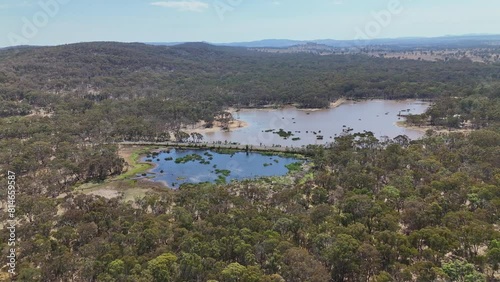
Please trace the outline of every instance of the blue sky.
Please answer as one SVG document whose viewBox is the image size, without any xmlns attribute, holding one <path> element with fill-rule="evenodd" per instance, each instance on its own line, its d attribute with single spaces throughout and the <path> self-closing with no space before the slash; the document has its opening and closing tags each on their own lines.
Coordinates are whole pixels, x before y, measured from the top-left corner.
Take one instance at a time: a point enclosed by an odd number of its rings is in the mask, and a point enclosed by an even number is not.
<svg viewBox="0 0 500 282">
<path fill-rule="evenodd" d="M 272 38 L 281 38 L 307 40 L 314 39 L 356 39 L 361 37 L 374 38 L 387 38 L 417 36 L 431 37 L 435 36 L 479 33 L 500 34 L 500 1 L 496 0 L 298 0 L 110 0 L 0 0 L 0 46 L 9 46 L 22 44 L 37 45 L 54 45 L 68 43 L 90 41 L 157 42 L 203 41 L 216 42 L 249 41 Z"/>
</svg>

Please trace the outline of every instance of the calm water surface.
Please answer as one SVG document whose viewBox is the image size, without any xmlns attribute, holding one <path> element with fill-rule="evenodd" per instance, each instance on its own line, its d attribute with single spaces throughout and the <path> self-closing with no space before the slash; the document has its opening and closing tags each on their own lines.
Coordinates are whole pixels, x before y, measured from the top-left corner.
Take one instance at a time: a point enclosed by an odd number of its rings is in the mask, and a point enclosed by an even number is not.
<svg viewBox="0 0 500 282">
<path fill-rule="evenodd" d="M 275 145 L 299 147 L 303 145 L 314 144 L 323 144 L 332 142 L 334 137 L 343 133 L 347 129 L 352 128 L 352 132 L 372 131 L 378 138 L 385 137 L 393 138 L 399 135 L 406 135 L 412 139 L 417 139 L 423 136 L 423 132 L 404 128 L 397 126 L 396 122 L 405 120 L 397 116 L 400 112 L 404 114 L 421 114 L 429 107 L 431 103 L 413 100 L 394 101 L 390 100 L 369 100 L 360 102 L 348 102 L 336 108 L 317 111 L 300 110 L 295 108 L 273 109 L 245 109 L 235 113 L 235 118 L 243 120 L 249 123 L 248 127 L 238 129 L 228 132 L 206 133 L 204 140 L 209 142 L 222 141 L 234 142 L 245 144 L 270 146 Z M 268 130 L 278 131 L 280 129 L 292 132 L 293 136 L 285 139 L 271 132 L 264 132 Z M 317 135 L 322 135 L 324 140 L 318 140 Z M 301 138 L 293 142 L 292 138 Z"/>
<path fill-rule="evenodd" d="M 334 141 L 334 137 L 339 135 L 348 129 L 352 132 L 372 131 L 379 138 L 393 138 L 399 135 L 406 135 L 414 140 L 424 135 L 422 132 L 408 129 L 397 126 L 396 122 L 405 120 L 397 114 L 421 114 L 429 107 L 430 103 L 412 100 L 401 101 L 379 100 L 370 100 L 359 102 L 348 102 L 336 108 L 317 111 L 300 110 L 295 108 L 273 109 L 244 109 L 235 114 L 235 118 L 246 121 L 250 126 L 227 132 L 220 132 L 205 134 L 204 141 L 210 142 L 225 141 L 251 145 L 273 146 L 274 145 L 299 147 L 311 144 L 324 144 Z M 156 166 L 148 175 L 154 181 L 161 181 L 174 189 L 185 183 L 220 182 L 284 175 L 288 172 L 286 165 L 299 161 L 297 159 L 242 152 L 227 154 L 201 150 L 171 150 L 152 157 L 143 157 L 142 161 L 151 160 Z M 293 135 L 285 138 L 276 134 L 281 129 Z M 323 136 L 322 140 L 318 140 L 318 136 Z"/>
<path fill-rule="evenodd" d="M 214 183 L 218 181 L 227 182 L 234 180 L 252 179 L 261 177 L 278 176 L 286 175 L 288 172 L 286 165 L 300 161 L 298 159 L 276 156 L 268 156 L 257 153 L 252 153 L 238 152 L 227 154 L 219 153 L 208 150 L 177 150 L 173 149 L 153 157 L 142 157 L 142 161 L 151 161 L 157 166 L 153 169 L 149 171 L 153 181 L 162 182 L 173 188 L 177 188 L 184 183 L 196 183 L 209 182 Z M 190 160 L 186 161 L 188 157 Z"/>
</svg>

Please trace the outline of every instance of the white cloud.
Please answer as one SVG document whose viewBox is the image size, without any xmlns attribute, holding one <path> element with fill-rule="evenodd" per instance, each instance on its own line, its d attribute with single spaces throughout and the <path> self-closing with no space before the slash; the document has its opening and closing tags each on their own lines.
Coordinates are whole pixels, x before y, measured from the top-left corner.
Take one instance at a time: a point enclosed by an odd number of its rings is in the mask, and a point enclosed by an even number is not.
<svg viewBox="0 0 500 282">
<path fill-rule="evenodd" d="M 208 8 L 209 6 L 207 3 L 199 1 L 163 1 L 161 2 L 152 2 L 151 5 L 156 6 L 176 9 L 180 11 L 201 12 Z"/>
</svg>

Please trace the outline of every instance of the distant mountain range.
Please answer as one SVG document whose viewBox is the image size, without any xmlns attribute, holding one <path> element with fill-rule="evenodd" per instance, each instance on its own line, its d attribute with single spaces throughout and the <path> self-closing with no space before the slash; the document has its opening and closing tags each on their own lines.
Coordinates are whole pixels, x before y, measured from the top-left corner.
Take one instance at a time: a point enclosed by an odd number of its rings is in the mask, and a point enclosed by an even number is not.
<svg viewBox="0 0 500 282">
<path fill-rule="evenodd" d="M 309 43 L 319 44 L 332 47 L 341 48 L 347 48 L 363 46 L 397 46 L 403 48 L 426 47 L 436 47 L 440 46 L 451 47 L 460 47 L 495 46 L 500 46 L 500 35 L 485 35 L 473 34 L 471 35 L 432 37 L 417 37 L 397 38 L 383 39 L 361 40 L 338 40 L 330 39 L 308 40 L 269 39 L 247 42 L 219 43 L 209 43 L 213 45 L 254 48 L 286 48 L 299 45 L 304 45 Z M 155 43 L 147 43 L 153 45 L 161 45 L 168 46 L 181 44 L 185 42 L 157 42 Z"/>
</svg>

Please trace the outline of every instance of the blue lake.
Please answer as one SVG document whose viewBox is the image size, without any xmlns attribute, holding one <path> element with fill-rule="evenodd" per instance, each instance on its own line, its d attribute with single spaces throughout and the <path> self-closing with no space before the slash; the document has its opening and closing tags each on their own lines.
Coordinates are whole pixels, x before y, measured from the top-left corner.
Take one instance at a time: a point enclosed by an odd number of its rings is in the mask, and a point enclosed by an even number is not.
<svg viewBox="0 0 500 282">
<path fill-rule="evenodd" d="M 293 158 L 278 156 L 270 156 L 258 153 L 235 152 L 233 153 L 220 153 L 209 150 L 188 150 L 172 149 L 169 151 L 163 151 L 156 155 L 142 157 L 140 161 L 153 163 L 156 167 L 149 171 L 148 177 L 154 181 L 161 182 L 172 188 L 177 188 L 181 185 L 187 183 L 201 183 L 205 182 L 218 183 L 227 183 L 233 180 L 255 179 L 255 178 L 286 175 L 289 171 L 286 166 L 300 161 L 300 160 Z"/>
</svg>

